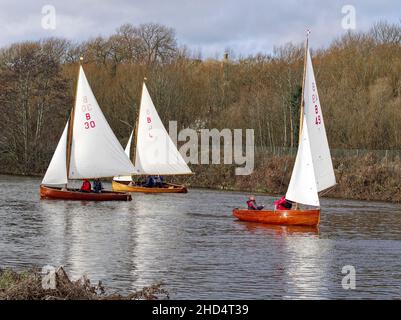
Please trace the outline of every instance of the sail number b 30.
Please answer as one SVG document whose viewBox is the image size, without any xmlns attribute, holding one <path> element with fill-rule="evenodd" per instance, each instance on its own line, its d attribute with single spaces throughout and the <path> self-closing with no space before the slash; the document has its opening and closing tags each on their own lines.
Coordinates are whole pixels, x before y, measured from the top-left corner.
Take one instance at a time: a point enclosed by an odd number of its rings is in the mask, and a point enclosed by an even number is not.
<svg viewBox="0 0 401 320">
<path fill-rule="evenodd" d="M 90 103 L 89 105 L 87 102 L 87 97 L 85 96 L 83 97 L 82 112 L 83 112 L 85 116 L 84 127 L 86 129 L 95 128 L 96 126 L 96 124 L 94 120 L 91 120 L 91 115 L 90 111 L 92 111 L 92 107 Z"/>
</svg>

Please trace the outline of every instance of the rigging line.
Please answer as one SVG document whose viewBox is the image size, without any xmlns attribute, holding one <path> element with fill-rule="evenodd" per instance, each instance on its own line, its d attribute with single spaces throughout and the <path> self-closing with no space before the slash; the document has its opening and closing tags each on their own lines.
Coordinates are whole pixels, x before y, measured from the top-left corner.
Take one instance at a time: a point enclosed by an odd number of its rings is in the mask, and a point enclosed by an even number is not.
<svg viewBox="0 0 401 320">
<path fill-rule="evenodd" d="M 319 194 L 320 197 L 321 195 L 321 197 L 325 195 L 331 191 L 336 185 L 335 185 L 331 187 L 330 187 Z"/>
<path fill-rule="evenodd" d="M 286 174 L 288 170 L 288 157 L 289 159 L 288 155 L 284 156 L 286 157 L 284 169 L 284 173 L 283 171 L 282 176 L 279 188 L 281 191 L 281 189 L 283 185 L 283 181 Z"/>
</svg>

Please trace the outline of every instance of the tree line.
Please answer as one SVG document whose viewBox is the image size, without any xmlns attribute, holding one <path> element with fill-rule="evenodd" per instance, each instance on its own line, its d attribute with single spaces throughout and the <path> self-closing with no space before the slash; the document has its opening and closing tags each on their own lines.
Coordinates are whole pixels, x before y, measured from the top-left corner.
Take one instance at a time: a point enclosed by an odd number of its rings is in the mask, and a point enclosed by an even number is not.
<svg viewBox="0 0 401 320">
<path fill-rule="evenodd" d="M 150 23 L 137 26 L 129 24 L 122 25 L 110 37 L 99 37 L 78 43 L 63 39 L 54 38 L 16 43 L 0 49 L 0 171 L 25 174 L 40 173 L 46 169 L 73 105 L 79 57 L 84 56 L 84 69 L 101 108 L 121 143 L 125 145 L 136 119 L 143 79 L 147 77 L 148 88 L 165 126 L 171 120 L 177 120 L 179 128 L 251 128 L 255 130 L 256 145 L 264 148 L 297 147 L 298 127 L 304 53 L 303 43 L 289 44 L 275 48 L 272 54 L 260 54 L 234 59 L 227 55 L 223 60 L 205 59 L 182 46 L 178 46 L 174 30 L 162 25 Z M 312 50 L 313 62 L 329 143 L 332 148 L 385 149 L 401 149 L 401 24 L 392 24 L 382 21 L 375 24 L 367 32 L 351 32 L 333 40 L 329 47 Z"/>
</svg>

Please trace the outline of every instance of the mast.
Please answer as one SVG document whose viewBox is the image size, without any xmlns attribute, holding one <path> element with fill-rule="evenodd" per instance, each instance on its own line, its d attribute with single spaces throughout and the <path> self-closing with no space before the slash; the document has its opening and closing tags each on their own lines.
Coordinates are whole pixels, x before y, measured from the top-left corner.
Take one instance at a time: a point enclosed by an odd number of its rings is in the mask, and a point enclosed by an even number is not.
<svg viewBox="0 0 401 320">
<path fill-rule="evenodd" d="M 303 127 L 304 109 L 304 103 L 305 103 L 304 99 L 304 95 L 306 76 L 307 57 L 308 51 L 308 46 L 310 30 L 306 30 L 306 37 L 304 55 L 304 66 L 303 73 L 302 90 L 301 97 L 300 118 L 299 130 L 298 134 L 299 136 L 298 145 L 298 149 L 301 141 L 301 136 Z M 299 209 L 299 205 L 297 202 L 295 205 L 295 209 L 297 210 Z"/>
<path fill-rule="evenodd" d="M 73 134 L 74 120 L 75 110 L 75 106 L 77 102 L 77 92 L 78 88 L 81 63 L 83 61 L 83 57 L 80 57 L 78 75 L 75 91 L 75 99 L 74 104 L 71 111 L 68 127 L 67 134 L 67 144 L 66 161 L 67 179 L 68 179 L 70 171 L 71 151 Z M 67 188 L 67 185 L 65 185 L 65 188 Z"/>
<path fill-rule="evenodd" d="M 134 158 L 133 161 L 134 167 L 136 167 L 136 163 L 137 143 L 138 131 L 138 127 L 140 116 L 143 91 L 143 86 L 144 86 L 147 79 L 145 76 L 142 88 L 141 96 L 139 105 L 139 109 L 137 115 L 135 129 L 133 146 L 135 148 L 133 153 L 132 153 Z"/>
<path fill-rule="evenodd" d="M 305 89 L 306 73 L 307 59 L 308 49 L 308 45 L 310 30 L 307 30 L 306 33 L 305 49 L 304 58 L 303 80 L 302 85 L 301 102 L 300 115 L 299 135 L 299 144 L 301 140 L 301 135 L 303 127 L 304 106 L 304 93 Z"/>
</svg>

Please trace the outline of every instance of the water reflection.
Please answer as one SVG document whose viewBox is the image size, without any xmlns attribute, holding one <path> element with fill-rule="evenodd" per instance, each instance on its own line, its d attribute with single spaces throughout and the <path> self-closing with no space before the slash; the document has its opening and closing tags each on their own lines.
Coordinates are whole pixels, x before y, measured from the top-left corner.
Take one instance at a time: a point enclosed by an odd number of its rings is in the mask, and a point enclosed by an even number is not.
<svg viewBox="0 0 401 320">
<path fill-rule="evenodd" d="M 245 231 L 266 236 L 276 240 L 276 248 L 279 248 L 279 255 L 273 259 L 272 267 L 276 270 L 272 277 L 282 289 L 282 297 L 287 299 L 300 298 L 317 298 L 321 296 L 320 292 L 326 285 L 324 276 L 327 272 L 327 266 L 324 265 L 327 260 L 326 257 L 328 248 L 322 251 L 319 242 L 319 227 L 297 226 L 281 226 L 237 221 L 237 223 L 243 226 Z"/>
<path fill-rule="evenodd" d="M 125 203 L 100 205 L 96 203 L 85 202 L 51 201 L 41 201 L 41 213 L 46 219 L 46 230 L 44 230 L 47 240 L 49 262 L 53 264 L 65 264 L 73 276 L 77 277 L 83 274 L 95 274 L 94 280 L 100 280 L 108 278 L 117 283 L 122 281 L 125 286 L 126 275 L 130 273 L 132 266 L 132 254 L 135 241 L 133 241 L 134 225 L 129 206 Z"/>
<path fill-rule="evenodd" d="M 244 229 L 250 232 L 266 232 L 266 235 L 270 236 L 274 236 L 274 235 L 282 237 L 294 235 L 298 234 L 308 236 L 319 236 L 320 231 L 319 227 L 305 226 L 289 226 L 271 225 L 258 223 L 239 221 L 236 222 L 244 226 Z"/>
<path fill-rule="evenodd" d="M 218 299 L 286 298 L 290 299 L 309 298 L 397 298 L 401 287 L 401 211 L 398 204 L 323 199 L 320 228 L 273 226 L 237 221 L 231 214 L 232 207 L 242 206 L 248 195 L 238 193 L 220 192 L 204 190 L 191 190 L 187 195 L 148 195 L 134 194 L 132 202 L 95 203 L 52 201 L 40 201 L 38 194 L 39 179 L 0 176 L 0 267 L 12 266 L 22 268 L 32 265 L 64 265 L 75 278 L 86 273 L 93 281 L 102 280 L 107 287 L 121 292 L 125 292 L 162 281 L 166 284 L 173 298 Z M 341 286 L 341 267 L 349 264 L 355 266 L 357 271 L 357 291 L 344 291 Z M 258 201 L 267 205 L 272 204 L 273 198 L 260 195 Z"/>
</svg>

